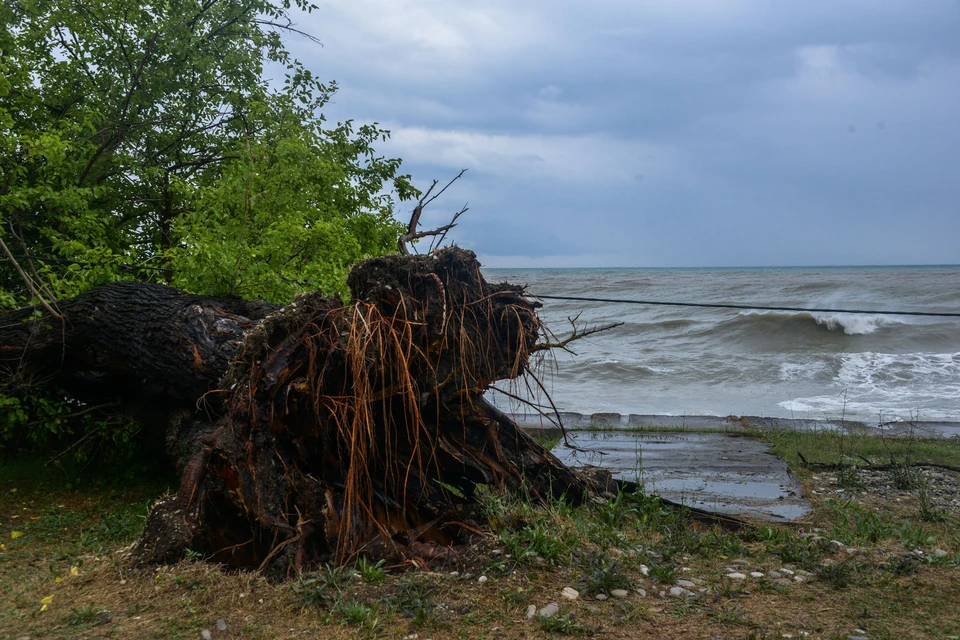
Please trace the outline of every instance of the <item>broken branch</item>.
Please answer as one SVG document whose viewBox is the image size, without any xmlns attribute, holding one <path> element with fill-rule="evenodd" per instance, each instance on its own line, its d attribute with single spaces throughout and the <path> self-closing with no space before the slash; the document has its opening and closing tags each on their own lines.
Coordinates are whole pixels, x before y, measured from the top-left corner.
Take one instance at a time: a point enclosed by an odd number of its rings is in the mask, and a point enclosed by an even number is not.
<svg viewBox="0 0 960 640">
<path fill-rule="evenodd" d="M 440 196 L 468 170 L 463 169 L 431 198 L 431 194 L 439 182 L 435 180 L 419 200 L 412 212 L 410 221 L 407 227 L 407 232 L 398 239 L 398 250 L 403 255 L 411 255 L 407 244 L 422 237 L 441 236 L 438 244 L 443 241 L 448 231 L 455 226 L 458 218 L 469 209 L 465 206 L 454 216 L 450 223 L 441 227 L 427 231 L 417 231 L 424 208 Z M 431 251 L 433 246 L 431 243 Z"/>
<path fill-rule="evenodd" d="M 623 322 L 617 322 L 599 326 L 591 327 L 580 327 L 577 323 L 581 314 L 576 316 L 568 319 L 572 327 L 572 333 L 564 339 L 557 342 L 550 342 L 540 343 L 534 346 L 531 351 L 538 351 L 556 349 L 561 349 L 576 356 L 576 353 L 567 346 L 577 340 L 608 330 L 615 328 L 624 324 Z"/>
</svg>

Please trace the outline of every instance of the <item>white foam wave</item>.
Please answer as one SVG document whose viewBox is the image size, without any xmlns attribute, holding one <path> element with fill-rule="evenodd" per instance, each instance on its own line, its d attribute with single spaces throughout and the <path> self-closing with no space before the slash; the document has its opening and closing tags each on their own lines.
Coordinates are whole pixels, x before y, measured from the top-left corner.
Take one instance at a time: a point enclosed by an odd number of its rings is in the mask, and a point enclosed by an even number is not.
<svg viewBox="0 0 960 640">
<path fill-rule="evenodd" d="M 918 415 L 924 419 L 958 419 L 956 410 L 944 410 L 939 407 L 956 405 L 960 398 L 960 353 L 927 353 L 895 354 L 865 352 L 842 355 L 840 368 L 835 380 L 836 393 L 797 398 L 777 403 L 789 412 L 820 418 L 825 417 L 835 419 L 844 415 L 870 419 L 880 417 L 884 419 L 916 419 Z"/>
<path fill-rule="evenodd" d="M 895 354 L 868 352 L 842 354 L 837 381 L 847 387 L 875 389 L 879 387 L 888 388 L 899 384 L 960 388 L 960 353 L 921 353 Z"/>
<path fill-rule="evenodd" d="M 828 363 L 819 361 L 815 362 L 798 363 L 788 362 L 780 363 L 780 371 L 779 376 L 780 380 L 789 382 L 793 381 L 808 380 L 813 380 L 822 372 L 828 368 Z"/>
<path fill-rule="evenodd" d="M 846 335 L 865 335 L 873 333 L 879 328 L 891 323 L 886 316 L 878 316 L 854 314 L 824 315 L 818 314 L 812 314 L 818 325 L 824 326 L 833 331 L 841 328 Z"/>
<path fill-rule="evenodd" d="M 739 312 L 739 316 L 760 316 L 784 319 L 811 320 L 831 331 L 841 331 L 848 335 L 865 335 L 873 333 L 881 327 L 896 324 L 909 324 L 908 322 L 889 316 L 858 314 L 833 314 L 802 312 L 792 312 L 748 310 Z"/>
</svg>

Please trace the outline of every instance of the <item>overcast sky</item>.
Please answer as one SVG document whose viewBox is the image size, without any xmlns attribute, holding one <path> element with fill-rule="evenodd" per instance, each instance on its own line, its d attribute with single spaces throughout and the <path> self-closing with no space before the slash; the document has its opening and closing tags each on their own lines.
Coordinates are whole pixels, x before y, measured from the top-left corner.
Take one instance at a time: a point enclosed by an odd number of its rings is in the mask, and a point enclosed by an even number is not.
<svg viewBox="0 0 960 640">
<path fill-rule="evenodd" d="M 392 140 L 378 150 L 401 159 L 420 187 L 470 169 L 460 183 L 433 206 L 432 221 L 440 221 L 468 201 L 471 209 L 453 235 L 456 242 L 477 252 L 486 266 L 691 266 L 960 263 L 960 0 L 901 1 L 861 0 L 788 2 L 718 0 L 553 2 L 409 0 L 351 0 L 325 3 L 297 22 L 325 46 L 288 36 L 289 49 L 321 78 L 336 79 L 342 88 L 325 114 L 332 120 L 376 121 L 392 130 Z"/>
</svg>

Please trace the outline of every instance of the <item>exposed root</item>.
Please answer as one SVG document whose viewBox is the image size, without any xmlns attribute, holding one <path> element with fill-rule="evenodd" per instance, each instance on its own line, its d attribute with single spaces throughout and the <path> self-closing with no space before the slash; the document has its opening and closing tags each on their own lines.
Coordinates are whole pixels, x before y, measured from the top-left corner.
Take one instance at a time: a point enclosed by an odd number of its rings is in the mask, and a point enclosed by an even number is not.
<svg viewBox="0 0 960 640">
<path fill-rule="evenodd" d="M 270 316 L 248 334 L 221 383 L 228 396 L 225 413 L 184 470 L 180 492 L 154 510 L 143 535 L 139 557 L 144 561 L 170 561 L 171 544 L 157 544 L 157 536 L 169 536 L 174 513 L 180 544 L 230 565 L 288 572 L 330 561 L 343 562 L 358 554 L 424 561 L 446 557 L 448 545 L 473 536 L 472 499 L 478 483 L 503 490 L 525 484 L 533 496 L 566 493 L 574 500 L 583 497 L 585 483 L 484 400 L 483 393 L 495 380 L 516 378 L 526 372 L 541 329 L 536 302 L 515 285 L 486 283 L 473 253 L 452 247 L 428 256 L 389 256 L 361 263 L 348 278 L 354 300 L 346 307 L 338 299 L 309 294 Z"/>
</svg>

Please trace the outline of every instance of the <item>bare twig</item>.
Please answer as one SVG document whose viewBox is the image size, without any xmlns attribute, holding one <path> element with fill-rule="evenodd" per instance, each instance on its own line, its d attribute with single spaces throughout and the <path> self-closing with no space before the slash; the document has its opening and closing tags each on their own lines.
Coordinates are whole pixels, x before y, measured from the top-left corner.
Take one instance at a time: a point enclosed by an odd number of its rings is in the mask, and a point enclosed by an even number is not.
<svg viewBox="0 0 960 640">
<path fill-rule="evenodd" d="M 422 213 L 424 208 L 440 196 L 468 170 L 463 169 L 441 189 L 431 197 L 434 188 L 439 184 L 435 179 L 420 199 L 411 214 L 411 218 L 407 228 L 407 232 L 398 239 L 398 250 L 403 255 L 409 255 L 408 243 L 417 239 L 434 236 L 441 236 L 440 242 L 445 237 L 447 232 L 456 225 L 456 220 L 469 209 L 465 206 L 454 216 L 450 223 L 441 227 L 427 231 L 417 231 Z"/>
<path fill-rule="evenodd" d="M 624 324 L 623 322 L 617 322 L 599 326 L 591 327 L 581 327 L 577 325 L 580 315 L 576 316 L 568 319 L 572 327 L 572 333 L 564 339 L 557 342 L 546 342 L 535 345 L 531 350 L 531 352 L 554 349 L 561 349 L 571 354 L 576 355 L 568 346 L 572 342 L 600 332 L 615 328 Z"/>
<path fill-rule="evenodd" d="M 63 316 L 52 307 L 42 296 L 37 289 L 32 279 L 24 270 L 17 261 L 12 253 L 5 243 L 0 237 L 0 249 L 2 249 L 7 259 L 14 267 L 32 295 L 48 313 L 59 320 L 63 320 Z"/>
<path fill-rule="evenodd" d="M 436 245 L 437 248 L 442 244 L 446 237 L 448 231 L 455 226 L 459 217 L 469 210 L 468 206 L 465 204 L 463 208 L 455 214 L 450 223 L 447 225 L 436 230 L 442 232 L 438 239 L 435 237 L 431 243 L 430 250 L 432 251 Z"/>
</svg>

